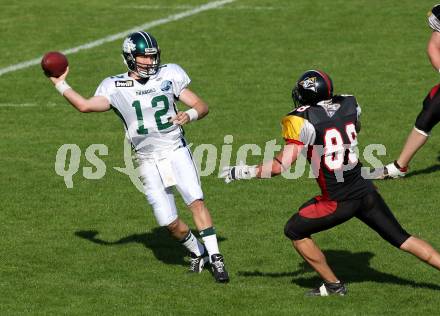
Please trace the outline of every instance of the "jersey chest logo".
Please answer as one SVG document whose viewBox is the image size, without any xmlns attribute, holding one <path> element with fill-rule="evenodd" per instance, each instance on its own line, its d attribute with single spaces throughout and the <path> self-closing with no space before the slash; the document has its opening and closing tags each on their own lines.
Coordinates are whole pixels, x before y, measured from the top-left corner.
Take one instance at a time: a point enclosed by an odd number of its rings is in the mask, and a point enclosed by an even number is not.
<svg viewBox="0 0 440 316">
<path fill-rule="evenodd" d="M 150 88 L 152 89 L 142 90 L 138 90 L 136 91 L 136 95 L 141 96 L 139 95 L 144 95 L 156 92 L 156 89 L 154 88 Z"/>
<path fill-rule="evenodd" d="M 171 81 L 167 80 L 166 80 L 162 82 L 160 88 L 163 91 L 167 91 L 171 89 L 172 83 Z"/>
<path fill-rule="evenodd" d="M 134 84 L 133 80 L 117 80 L 119 81 L 115 81 L 115 87 L 133 87 L 134 85 Z"/>
</svg>

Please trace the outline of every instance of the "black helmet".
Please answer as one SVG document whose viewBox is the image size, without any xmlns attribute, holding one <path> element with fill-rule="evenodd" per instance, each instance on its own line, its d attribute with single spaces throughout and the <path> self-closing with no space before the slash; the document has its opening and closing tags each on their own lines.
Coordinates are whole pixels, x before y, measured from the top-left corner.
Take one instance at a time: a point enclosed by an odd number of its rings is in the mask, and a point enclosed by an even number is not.
<svg viewBox="0 0 440 316">
<path fill-rule="evenodd" d="M 123 43 L 122 50 L 122 55 L 126 64 L 128 69 L 138 75 L 142 78 L 147 78 L 152 75 L 156 74 L 160 64 L 160 49 L 155 38 L 148 33 L 143 31 L 139 31 L 131 34 L 126 37 Z M 136 60 L 136 56 L 147 56 L 149 55 L 153 56 L 154 60 L 152 66 L 142 67 L 138 67 Z"/>
<path fill-rule="evenodd" d="M 319 102 L 325 100 L 331 99 L 333 95 L 333 86 L 331 78 L 323 71 L 315 70 L 309 70 L 302 74 L 298 80 L 293 88 L 292 93 L 292 97 L 294 102 L 296 106 L 303 105 L 315 105 Z"/>
</svg>

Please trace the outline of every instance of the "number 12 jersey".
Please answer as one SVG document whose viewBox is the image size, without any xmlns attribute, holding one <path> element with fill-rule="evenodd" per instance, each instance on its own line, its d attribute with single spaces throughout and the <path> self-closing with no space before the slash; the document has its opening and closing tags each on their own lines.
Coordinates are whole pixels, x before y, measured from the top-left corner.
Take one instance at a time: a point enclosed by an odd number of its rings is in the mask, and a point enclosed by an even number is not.
<svg viewBox="0 0 440 316">
<path fill-rule="evenodd" d="M 126 134 L 138 156 L 153 157 L 154 154 L 161 154 L 185 145 L 182 128 L 168 121 L 177 113 L 176 104 L 180 94 L 190 83 L 190 79 L 184 70 L 176 64 L 166 64 L 161 66 L 156 74 L 151 76 L 144 84 L 132 78 L 126 73 L 104 79 L 95 92 L 95 96 L 105 96 L 109 101 L 112 108 L 124 123 Z"/>
</svg>

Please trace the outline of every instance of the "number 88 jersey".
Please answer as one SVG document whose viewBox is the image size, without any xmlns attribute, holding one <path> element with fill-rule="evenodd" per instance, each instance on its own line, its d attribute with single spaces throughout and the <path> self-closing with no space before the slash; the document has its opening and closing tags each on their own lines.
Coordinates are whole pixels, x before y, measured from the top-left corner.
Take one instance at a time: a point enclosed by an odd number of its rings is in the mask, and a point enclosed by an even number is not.
<svg viewBox="0 0 440 316">
<path fill-rule="evenodd" d="M 360 198 L 374 189 L 371 181 L 363 178 L 361 174 L 361 164 L 358 160 L 357 151 L 357 134 L 356 127 L 358 123 L 360 112 L 360 108 L 354 96 L 335 96 L 330 100 L 322 101 L 314 106 L 302 106 L 295 109 L 282 119 L 282 135 L 286 142 L 306 146 L 308 160 L 311 164 L 314 174 L 321 189 L 323 198 L 337 201 Z"/>
<path fill-rule="evenodd" d="M 143 83 L 132 78 L 126 73 L 106 78 L 97 88 L 94 96 L 103 96 L 108 99 L 113 109 L 123 122 L 126 134 L 137 154 L 146 157 L 153 157 L 153 153 L 164 154 L 185 144 L 182 128 L 169 122 L 169 118 L 177 114 L 176 104 L 180 94 L 190 83 L 190 79 L 184 70 L 176 64 L 161 65 L 158 72 Z"/>
</svg>

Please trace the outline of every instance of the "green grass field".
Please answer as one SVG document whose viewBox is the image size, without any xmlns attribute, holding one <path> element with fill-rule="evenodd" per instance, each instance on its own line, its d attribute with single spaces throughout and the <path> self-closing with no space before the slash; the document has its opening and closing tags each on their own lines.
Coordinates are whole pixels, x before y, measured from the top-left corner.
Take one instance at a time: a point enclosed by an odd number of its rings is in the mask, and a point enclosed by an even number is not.
<svg viewBox="0 0 440 316">
<path fill-rule="evenodd" d="M 34 314 L 39 315 L 164 315 L 177 314 L 328 315 L 436 315 L 440 309 L 440 273 L 385 243 L 370 229 L 355 219 L 341 226 L 315 236 L 340 278 L 349 284 L 349 296 L 312 299 L 304 297 L 304 292 L 319 283 L 319 279 L 302 261 L 283 234 L 284 223 L 302 203 L 319 192 L 314 180 L 303 177 L 297 180 L 276 179 L 225 184 L 215 174 L 201 178 L 207 204 L 212 213 L 231 278 L 228 285 L 215 284 L 208 270 L 197 276 L 188 275 L 185 251 L 157 226 L 149 206 L 127 177 L 112 167 L 123 167 L 123 126 L 114 113 L 79 114 L 59 95 L 42 73 L 38 65 L 0 75 L 0 174 L 1 196 L 0 315 Z M 148 29 L 157 38 L 162 49 L 162 61 L 181 64 L 193 80 L 191 87 L 210 104 L 208 118 L 186 127 L 187 137 L 194 145 L 213 144 L 220 150 L 225 135 L 234 135 L 233 160 L 238 147 L 247 143 L 263 145 L 274 137 L 281 144 L 279 119 L 292 108 L 290 93 L 293 83 L 304 70 L 317 67 L 331 74 L 337 93 L 355 94 L 363 110 L 363 130 L 360 135 L 360 149 L 371 143 L 383 143 L 387 149 L 387 156 L 381 158 L 385 164 L 397 156 L 413 124 L 425 94 L 439 79 L 426 57 L 425 48 L 430 34 L 425 15 L 432 5 L 432 1 L 394 0 L 317 1 L 295 0 L 237 0 L 231 4 Z M 28 1 L 2 1 L 0 15 L 0 69 L 36 58 L 50 50 L 65 50 L 153 21 L 200 6 L 210 0 L 147 1 Z M 440 248 L 438 204 L 437 200 L 440 170 L 438 137 L 436 129 L 433 136 L 413 162 L 409 176 L 401 180 L 375 183 L 386 201 L 407 230 Z M 70 63 L 69 83 L 82 94 L 91 96 L 103 78 L 125 71 L 120 55 L 121 39 L 67 56 Z M 74 188 L 68 189 L 54 168 L 57 149 L 64 144 L 77 144 L 82 152 L 79 172 L 73 176 Z M 92 167 L 83 154 L 90 144 L 106 144 L 109 155 L 101 157 L 108 169 L 100 180 L 87 180 L 82 176 L 83 167 Z M 190 214 L 179 197 L 178 204 L 182 218 L 192 224 Z M 257 163 L 263 158 L 255 155 L 247 163 Z"/>
</svg>

